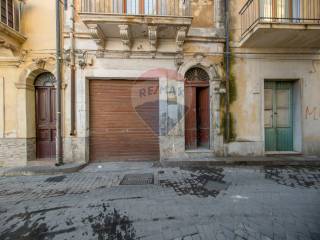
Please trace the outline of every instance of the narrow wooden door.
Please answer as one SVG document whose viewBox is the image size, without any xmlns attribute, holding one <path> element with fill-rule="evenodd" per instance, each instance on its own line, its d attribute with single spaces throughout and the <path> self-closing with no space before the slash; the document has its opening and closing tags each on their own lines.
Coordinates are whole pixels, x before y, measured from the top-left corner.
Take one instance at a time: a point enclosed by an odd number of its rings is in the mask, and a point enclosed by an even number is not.
<svg viewBox="0 0 320 240">
<path fill-rule="evenodd" d="M 292 99 L 292 83 L 288 82 L 269 82 L 265 82 L 265 89 L 264 93 L 265 99 L 264 115 L 265 129 L 265 147 L 266 151 L 293 151 L 293 122 Z"/>
<path fill-rule="evenodd" d="M 196 96 L 196 87 L 188 86 L 186 86 L 185 89 L 185 143 L 186 149 L 190 150 L 198 148 L 197 147 L 197 123 Z"/>
<path fill-rule="evenodd" d="M 55 154 L 56 121 L 55 112 L 55 88 L 51 86 L 44 86 L 42 87 L 36 87 L 36 131 L 37 135 L 36 142 L 36 148 L 37 158 L 54 158 Z"/>
<path fill-rule="evenodd" d="M 209 87 L 201 87 L 197 88 L 197 136 L 198 146 L 201 147 L 209 148 L 209 138 L 210 134 L 209 133 L 210 129 L 209 104 Z"/>
</svg>

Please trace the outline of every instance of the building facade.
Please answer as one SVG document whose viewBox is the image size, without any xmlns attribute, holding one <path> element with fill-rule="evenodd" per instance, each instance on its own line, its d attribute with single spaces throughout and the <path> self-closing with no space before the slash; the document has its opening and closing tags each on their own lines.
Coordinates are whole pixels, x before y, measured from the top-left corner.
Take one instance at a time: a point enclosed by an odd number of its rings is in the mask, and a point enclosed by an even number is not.
<svg viewBox="0 0 320 240">
<path fill-rule="evenodd" d="M 230 31 L 232 35 L 231 42 L 233 61 L 231 68 L 234 78 L 236 95 L 231 106 L 234 121 L 235 141 L 229 145 L 229 153 L 233 155 L 263 155 L 267 153 L 301 153 L 309 155 L 320 155 L 320 130 L 319 109 L 320 97 L 318 93 L 320 88 L 320 60 L 319 56 L 320 38 L 320 1 L 316 0 L 307 1 L 303 0 L 284 0 L 270 1 L 266 0 L 242 1 L 233 0 L 230 5 L 231 23 Z"/>
<path fill-rule="evenodd" d="M 29 0 L 25 5 L 24 1 L 12 0 L 1 0 L 1 6 L 0 37 L 0 104 L 1 108 L 0 113 L 0 166 L 13 166 L 26 165 L 27 161 L 36 160 L 37 151 L 42 148 L 36 146 L 42 143 L 36 140 L 43 138 L 37 132 L 36 108 L 36 89 L 35 85 L 37 77 L 44 73 L 55 75 L 55 14 L 52 10 L 55 6 L 53 1 Z M 50 134 L 49 138 L 54 139 L 54 130 Z M 55 120 L 51 120 L 52 126 Z M 42 86 L 38 86 L 39 91 Z"/>
<path fill-rule="evenodd" d="M 229 28 L 231 52 L 226 54 L 225 0 L 67 0 L 62 7 L 63 41 L 62 126 L 64 162 L 83 162 L 133 160 L 198 160 L 230 155 L 264 155 L 268 153 L 287 153 L 320 154 L 320 101 L 318 92 L 320 88 L 319 70 L 320 0 L 269 0 L 229 1 Z M 24 1 L 4 0 L 1 6 L 0 65 L 0 164 L 4 166 L 26 165 L 28 161 L 39 159 L 55 159 L 55 79 L 56 71 L 54 2 L 35 0 Z M 226 127 L 225 106 L 227 91 L 230 99 L 230 143 L 225 140 Z M 231 59 L 229 82 L 229 88 L 226 82 L 226 55 Z"/>
<path fill-rule="evenodd" d="M 70 68 L 66 68 L 65 75 L 66 82 L 71 82 L 74 74 L 76 81 L 75 107 L 72 99 L 66 99 L 66 120 L 65 124 L 67 132 L 72 132 L 72 118 L 75 122 L 76 135 L 65 138 L 65 148 L 74 150 L 65 154 L 66 159 L 82 159 L 86 161 L 123 160 L 145 160 L 188 159 L 196 158 L 200 155 L 206 158 L 224 154 L 224 149 L 220 126 L 220 99 L 223 88 L 222 84 L 224 37 L 224 1 L 182 1 L 178 0 L 148 1 L 121 1 L 101 0 L 99 1 L 70 1 L 66 12 L 65 49 L 72 49 L 74 45 L 76 50 L 74 54 L 81 67 L 77 66 L 75 74 L 71 72 Z M 74 26 L 70 19 L 75 11 Z M 69 115 L 76 108 L 74 117 Z M 189 78 L 188 84 L 185 80 L 187 74 Z M 66 92 L 69 97 L 73 94 Z"/>
</svg>

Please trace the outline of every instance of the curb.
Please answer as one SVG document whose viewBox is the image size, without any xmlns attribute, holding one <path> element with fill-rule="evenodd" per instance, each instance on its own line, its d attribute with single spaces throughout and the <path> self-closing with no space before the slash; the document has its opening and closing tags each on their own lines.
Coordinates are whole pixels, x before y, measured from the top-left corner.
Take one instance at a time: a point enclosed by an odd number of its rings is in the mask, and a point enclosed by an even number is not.
<svg viewBox="0 0 320 240">
<path fill-rule="evenodd" d="M 316 167 L 320 166 L 320 159 L 310 160 L 296 160 L 279 158 L 265 159 L 254 159 L 256 160 L 251 159 L 231 158 L 222 159 L 218 159 L 210 160 L 198 160 L 200 161 L 193 160 L 189 160 L 180 161 L 174 160 L 160 161 L 160 165 L 164 167 L 202 167 L 227 166 L 231 167 L 242 166 L 262 166 L 269 167 L 267 166 L 282 167 L 288 166 L 297 167 Z"/>
<path fill-rule="evenodd" d="M 79 171 L 87 165 L 87 163 L 69 163 L 59 167 L 53 166 L 34 166 L 18 167 L 6 168 L 0 169 L 0 177 L 26 176 L 43 175 L 52 175 L 70 173 L 78 172 Z"/>
</svg>

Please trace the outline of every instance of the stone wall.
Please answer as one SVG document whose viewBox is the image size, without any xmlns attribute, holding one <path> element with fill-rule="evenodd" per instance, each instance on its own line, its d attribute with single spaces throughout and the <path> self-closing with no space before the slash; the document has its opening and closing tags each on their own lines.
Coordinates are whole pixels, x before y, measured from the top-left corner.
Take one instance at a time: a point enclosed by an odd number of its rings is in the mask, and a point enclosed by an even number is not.
<svg viewBox="0 0 320 240">
<path fill-rule="evenodd" d="M 0 138 L 0 166 L 9 167 L 26 165 L 27 161 L 34 160 L 35 160 L 36 156 L 35 157 L 36 150 L 35 152 L 36 146 L 36 141 L 34 138 L 28 139 L 6 138 Z"/>
</svg>

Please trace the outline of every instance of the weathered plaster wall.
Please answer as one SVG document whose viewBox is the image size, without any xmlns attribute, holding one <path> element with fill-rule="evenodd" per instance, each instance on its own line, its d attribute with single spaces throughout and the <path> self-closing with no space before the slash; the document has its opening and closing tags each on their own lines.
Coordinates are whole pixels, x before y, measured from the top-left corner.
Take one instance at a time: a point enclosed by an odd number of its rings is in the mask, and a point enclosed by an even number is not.
<svg viewBox="0 0 320 240">
<path fill-rule="evenodd" d="M 199 27 L 206 28 L 213 27 L 215 21 L 214 20 L 215 15 L 214 14 L 214 1 L 212 0 L 192 0 L 192 5 L 191 3 L 192 9 L 192 14 L 194 18 L 192 25 L 192 27 Z"/>
<path fill-rule="evenodd" d="M 238 98 L 231 108 L 235 121 L 235 126 L 238 143 L 230 147 L 238 146 L 231 149 L 234 154 L 246 154 L 250 152 L 253 154 L 263 154 L 264 150 L 264 79 L 285 80 L 295 80 L 301 87 L 300 93 L 296 92 L 295 98 L 301 98 L 301 107 L 300 117 L 296 117 L 297 124 L 296 131 L 300 124 L 302 131 L 302 136 L 301 140 L 302 146 L 302 151 L 307 154 L 319 154 L 320 144 L 320 126 L 318 106 L 320 101 L 318 90 L 320 87 L 319 73 L 320 67 L 320 60 L 294 60 L 290 59 L 284 60 L 274 59 L 270 60 L 258 59 L 243 59 L 248 57 L 244 55 L 242 59 L 238 59 L 234 69 L 236 74 L 237 86 L 237 94 Z M 239 145 L 245 145 L 245 142 L 255 142 L 259 145 L 254 149 L 246 150 L 246 146 L 243 150 Z"/>
<path fill-rule="evenodd" d="M 28 0 L 24 8 L 22 16 L 21 25 L 21 30 L 22 34 L 26 36 L 27 40 L 23 46 L 24 49 L 43 50 L 54 50 L 55 48 L 55 1 L 32 0 Z"/>
</svg>

